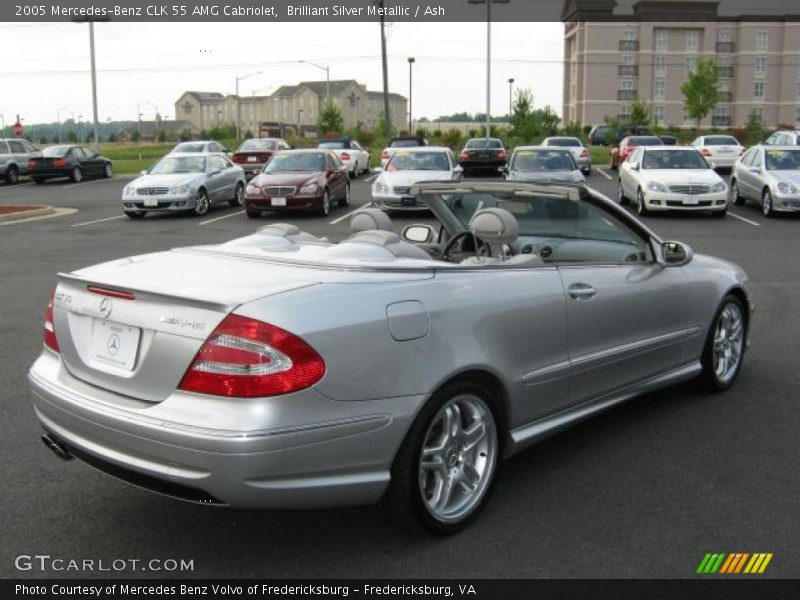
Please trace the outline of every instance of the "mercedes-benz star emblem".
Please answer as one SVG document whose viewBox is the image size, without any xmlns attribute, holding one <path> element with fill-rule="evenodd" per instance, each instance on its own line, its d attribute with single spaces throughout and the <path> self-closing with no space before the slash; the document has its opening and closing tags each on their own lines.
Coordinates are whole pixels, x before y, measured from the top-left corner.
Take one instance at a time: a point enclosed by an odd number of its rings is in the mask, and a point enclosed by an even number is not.
<svg viewBox="0 0 800 600">
<path fill-rule="evenodd" d="M 100 303 L 99 310 L 104 319 L 108 318 L 111 313 L 113 306 L 112 301 L 108 298 L 103 298 Z"/>
<path fill-rule="evenodd" d="M 119 335 L 115 333 L 108 337 L 107 348 L 109 354 L 113 356 L 117 354 L 120 348 L 120 343 L 121 343 Z"/>
</svg>

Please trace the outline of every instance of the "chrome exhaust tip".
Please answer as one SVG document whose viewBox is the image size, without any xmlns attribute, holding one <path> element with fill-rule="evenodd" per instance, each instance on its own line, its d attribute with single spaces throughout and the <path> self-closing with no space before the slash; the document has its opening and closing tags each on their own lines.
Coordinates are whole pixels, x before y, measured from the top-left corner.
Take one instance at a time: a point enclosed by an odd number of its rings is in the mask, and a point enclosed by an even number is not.
<svg viewBox="0 0 800 600">
<path fill-rule="evenodd" d="M 43 434 L 41 437 L 42 443 L 59 458 L 62 460 L 67 461 L 73 458 L 73 457 L 65 446 L 48 434 Z"/>
</svg>

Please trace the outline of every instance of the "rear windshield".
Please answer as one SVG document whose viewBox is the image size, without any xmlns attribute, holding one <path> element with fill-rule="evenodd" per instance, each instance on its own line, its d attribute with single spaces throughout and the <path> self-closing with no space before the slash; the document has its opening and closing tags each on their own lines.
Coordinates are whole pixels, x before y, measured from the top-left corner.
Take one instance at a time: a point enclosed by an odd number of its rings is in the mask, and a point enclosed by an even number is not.
<svg viewBox="0 0 800 600">
<path fill-rule="evenodd" d="M 188 142 L 179 144 L 173 149 L 173 152 L 184 152 L 188 153 L 197 152 L 203 152 L 205 144 L 199 143 Z"/>
<path fill-rule="evenodd" d="M 62 157 L 66 156 L 69 151 L 71 147 L 69 146 L 52 146 L 44 149 L 42 152 L 42 157 Z"/>
<path fill-rule="evenodd" d="M 468 141 L 465 148 L 470 149 L 499 149 L 503 148 L 502 142 L 497 139 L 489 139 L 487 144 L 486 138 L 476 138 Z"/>
<path fill-rule="evenodd" d="M 709 146 L 731 145 L 738 146 L 739 142 L 734 137 L 730 136 L 708 136 L 704 138 L 704 145 Z"/>
<path fill-rule="evenodd" d="M 577 168 L 573 158 L 569 151 L 559 150 L 519 150 L 514 154 L 510 169 L 520 171 L 571 171 Z"/>
<path fill-rule="evenodd" d="M 250 139 L 244 141 L 236 152 L 246 152 L 244 151 L 259 152 L 274 151 L 277 147 L 277 142 L 274 140 Z"/>
<path fill-rule="evenodd" d="M 642 163 L 642 169 L 708 169 L 710 167 L 697 150 L 650 150 L 646 151 Z"/>
<path fill-rule="evenodd" d="M 765 152 L 766 162 L 766 168 L 770 170 L 793 171 L 800 170 L 800 150 L 769 150 Z"/>
<path fill-rule="evenodd" d="M 319 143 L 317 147 L 324 149 L 343 149 L 348 148 L 349 144 L 344 141 L 325 141 Z"/>
<path fill-rule="evenodd" d="M 582 146 L 581 142 L 576 138 L 553 138 L 546 141 L 546 145 L 556 147 L 578 147 Z"/>
<path fill-rule="evenodd" d="M 395 139 L 397 140 L 392 140 L 389 147 L 396 147 L 394 148 L 403 147 L 417 147 L 422 145 L 419 140 L 415 139 Z"/>
<path fill-rule="evenodd" d="M 628 142 L 630 146 L 643 146 L 660 145 L 664 145 L 662 140 L 660 138 L 653 136 L 631 136 Z"/>
</svg>

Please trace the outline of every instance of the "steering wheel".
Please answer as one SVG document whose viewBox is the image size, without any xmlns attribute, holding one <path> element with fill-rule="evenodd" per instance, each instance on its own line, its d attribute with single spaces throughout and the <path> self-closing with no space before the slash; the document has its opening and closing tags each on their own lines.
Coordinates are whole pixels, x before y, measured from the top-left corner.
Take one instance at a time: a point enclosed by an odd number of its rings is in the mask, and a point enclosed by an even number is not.
<svg viewBox="0 0 800 600">
<path fill-rule="evenodd" d="M 450 261 L 450 253 L 465 239 L 473 237 L 472 231 L 467 230 L 458 233 L 448 240 L 448 241 L 443 248 L 441 254 L 441 261 Z M 476 236 L 474 238 L 478 247 L 475 252 L 483 256 L 485 254 L 487 247 L 486 243 Z"/>
</svg>

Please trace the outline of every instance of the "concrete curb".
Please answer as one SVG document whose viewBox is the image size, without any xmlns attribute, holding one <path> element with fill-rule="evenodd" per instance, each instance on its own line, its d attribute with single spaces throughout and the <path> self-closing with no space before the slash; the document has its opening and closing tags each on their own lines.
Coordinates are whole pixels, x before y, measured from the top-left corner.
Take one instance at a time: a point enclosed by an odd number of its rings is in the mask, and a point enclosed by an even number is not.
<svg viewBox="0 0 800 600">
<path fill-rule="evenodd" d="M 39 208 L 28 210 L 23 210 L 16 212 L 4 214 L 0 214 L 0 222 L 4 222 L 49 215 L 55 212 L 53 206 L 43 206 Z"/>
</svg>

